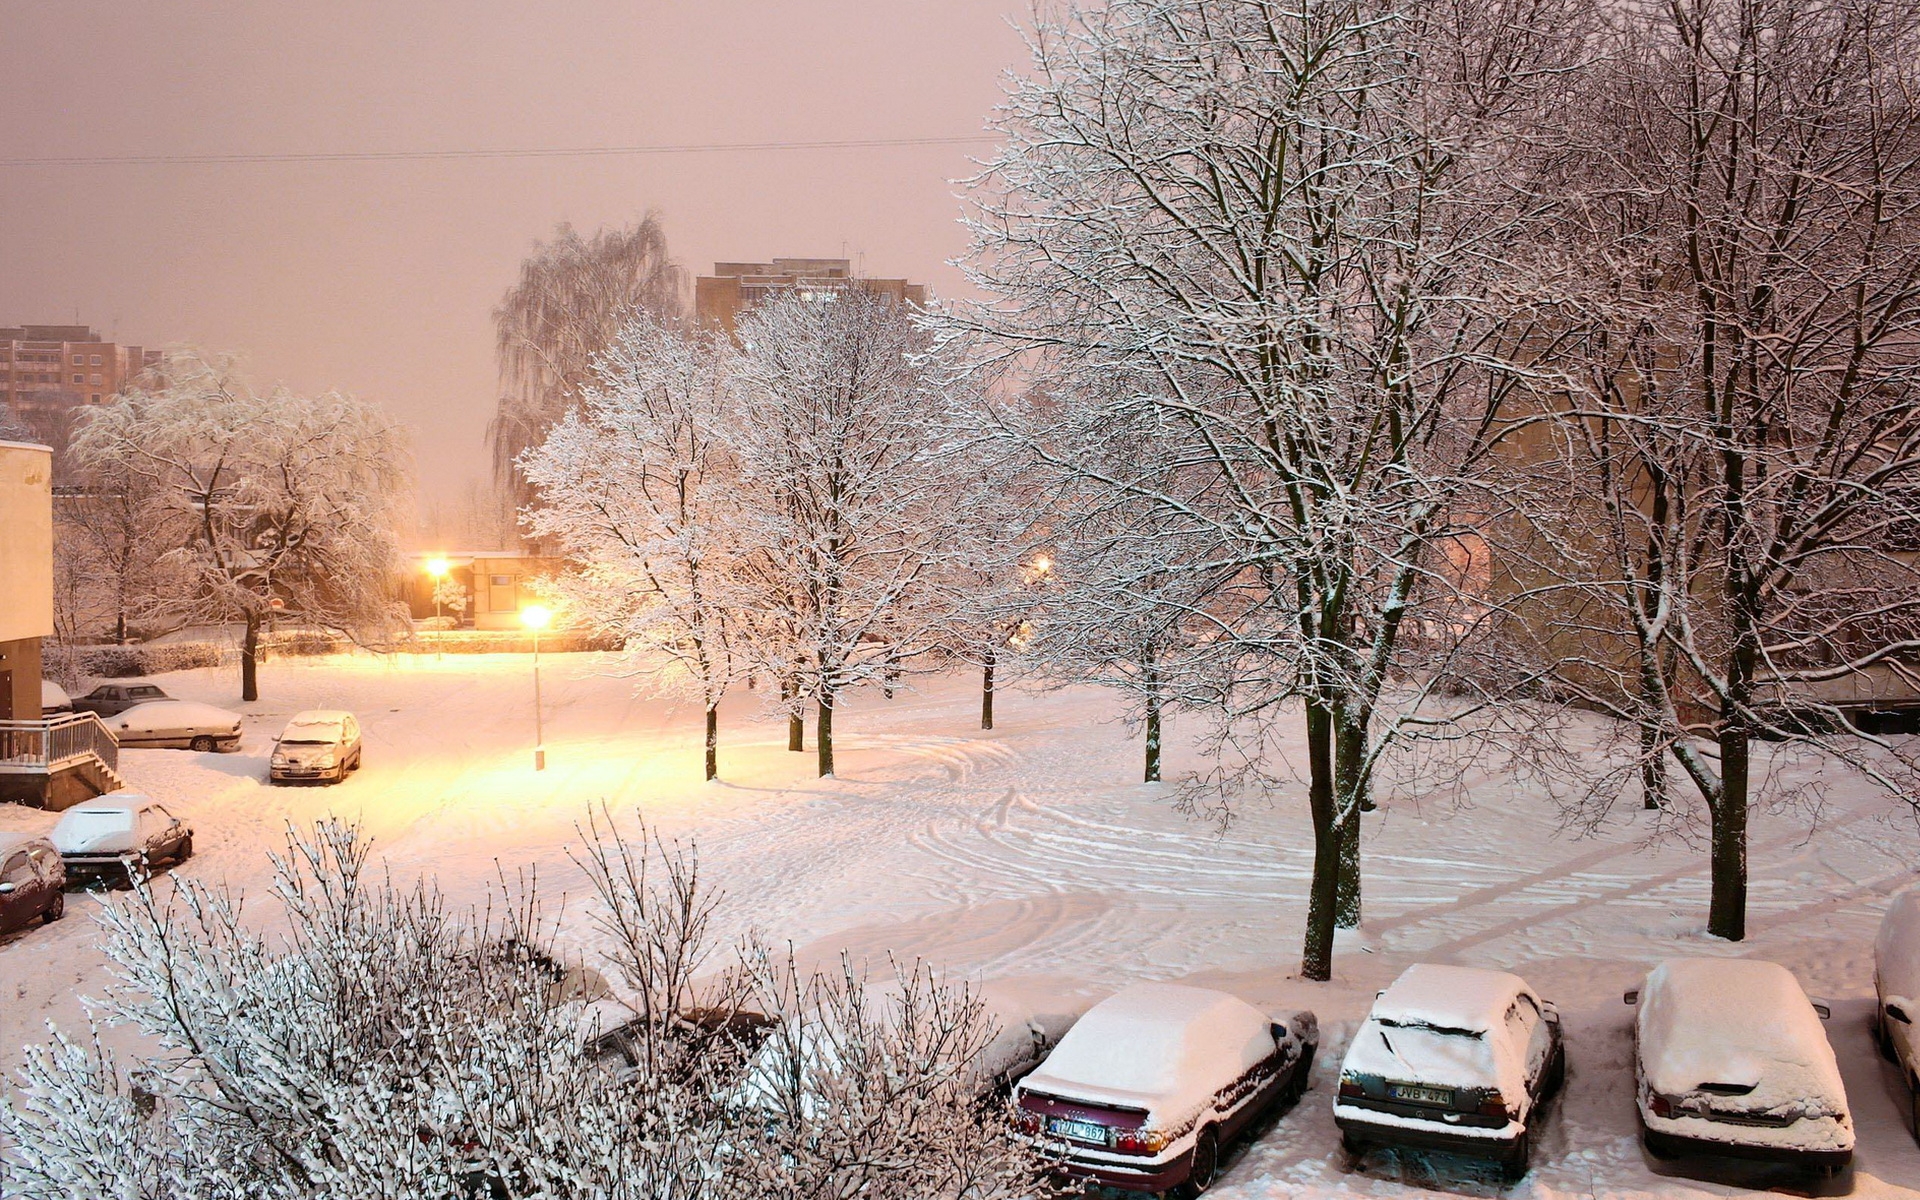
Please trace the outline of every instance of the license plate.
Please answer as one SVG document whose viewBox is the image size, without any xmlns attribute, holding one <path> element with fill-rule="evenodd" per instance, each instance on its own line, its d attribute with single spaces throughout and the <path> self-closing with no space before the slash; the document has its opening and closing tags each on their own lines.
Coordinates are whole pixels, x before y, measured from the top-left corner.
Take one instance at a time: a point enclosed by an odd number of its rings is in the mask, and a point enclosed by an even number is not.
<svg viewBox="0 0 1920 1200">
<path fill-rule="evenodd" d="M 1098 1123 L 1061 1117 L 1050 1117 L 1047 1122 L 1047 1130 L 1050 1134 L 1075 1140 L 1096 1143 L 1104 1145 L 1108 1140 L 1107 1127 Z"/>
<path fill-rule="evenodd" d="M 1389 1084 L 1387 1090 L 1390 1098 L 1421 1103 L 1444 1105 L 1451 1105 L 1454 1101 L 1454 1091 L 1450 1089 L 1407 1084 Z"/>
</svg>

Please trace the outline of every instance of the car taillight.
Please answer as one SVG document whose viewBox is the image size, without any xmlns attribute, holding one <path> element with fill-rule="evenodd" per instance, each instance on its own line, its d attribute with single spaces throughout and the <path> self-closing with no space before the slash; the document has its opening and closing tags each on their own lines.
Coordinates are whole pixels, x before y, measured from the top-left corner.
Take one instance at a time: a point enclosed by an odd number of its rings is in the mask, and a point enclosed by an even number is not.
<svg viewBox="0 0 1920 1200">
<path fill-rule="evenodd" d="M 1121 1153 L 1147 1154 L 1157 1154 L 1164 1150 L 1168 1142 L 1167 1134 L 1160 1130 L 1132 1129 L 1115 1130 L 1113 1137 L 1113 1148 Z"/>
<path fill-rule="evenodd" d="M 1338 1092 L 1339 1097 L 1361 1097 L 1365 1095 L 1364 1089 L 1358 1079 L 1344 1075 L 1339 1079 Z"/>
<path fill-rule="evenodd" d="M 1035 1134 L 1041 1130 L 1042 1118 L 1039 1113 L 1023 1108 L 1016 1108 L 1014 1116 L 1020 1128 L 1024 1133 Z"/>
<path fill-rule="evenodd" d="M 1674 1116 L 1674 1106 L 1669 1098 L 1659 1093 L 1650 1093 L 1649 1100 L 1649 1108 L 1654 1116 L 1660 1118 L 1670 1118 Z"/>
<path fill-rule="evenodd" d="M 1506 1118 L 1510 1115 L 1507 1104 L 1501 1092 L 1496 1089 L 1483 1091 L 1477 1113 L 1482 1116 Z"/>
</svg>

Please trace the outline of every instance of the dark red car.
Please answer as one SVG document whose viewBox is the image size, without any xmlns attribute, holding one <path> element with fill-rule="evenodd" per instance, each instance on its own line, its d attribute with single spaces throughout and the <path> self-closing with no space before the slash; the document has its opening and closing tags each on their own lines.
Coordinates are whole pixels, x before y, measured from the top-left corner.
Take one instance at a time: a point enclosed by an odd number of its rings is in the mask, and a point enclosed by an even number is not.
<svg viewBox="0 0 1920 1200">
<path fill-rule="evenodd" d="M 0 834 L 0 934 L 10 933 L 26 927 L 37 919 L 50 923 L 64 915 L 65 870 L 58 849 L 45 837 L 17 834 Z"/>
</svg>

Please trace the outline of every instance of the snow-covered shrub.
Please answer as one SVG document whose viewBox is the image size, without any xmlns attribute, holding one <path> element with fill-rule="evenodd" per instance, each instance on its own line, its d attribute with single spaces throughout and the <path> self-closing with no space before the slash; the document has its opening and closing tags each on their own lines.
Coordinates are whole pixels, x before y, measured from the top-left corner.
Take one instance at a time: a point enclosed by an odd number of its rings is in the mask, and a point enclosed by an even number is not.
<svg viewBox="0 0 1920 1200">
<path fill-rule="evenodd" d="M 221 666 L 224 647 L 212 642 L 174 642 L 131 645 L 81 647 L 74 651 L 75 667 L 80 675 L 98 678 L 117 678 L 145 676 L 164 672 Z"/>
<path fill-rule="evenodd" d="M 535 891 L 473 911 L 454 908 L 427 882 L 402 887 L 368 868 L 368 846 L 351 828 L 326 823 L 289 837 L 270 890 L 285 918 L 260 922 L 231 890 L 182 879 L 140 884 L 99 918 L 118 983 L 95 1012 L 142 1035 L 138 1050 L 118 1059 L 91 1041 L 61 1038 L 30 1050 L 17 1086 L 0 1107 L 0 1194 L 36 1200 L 71 1197 L 424 1200 L 574 1196 L 716 1200 L 806 1195 L 999 1197 L 1030 1193 L 1031 1166 L 994 1120 L 978 1115 L 950 1085 L 982 1038 L 980 1012 L 921 977 L 888 1005 L 862 999 L 852 1021 L 844 1004 L 827 1003 L 842 1053 L 815 1065 L 812 1088 L 834 1102 L 780 1122 L 738 1099 L 745 1050 L 727 1047 L 729 1024 L 688 1019 L 693 1012 L 740 1011 L 758 998 L 843 997 L 858 984 L 820 983 L 761 950 L 748 953 L 746 966 L 702 974 L 711 906 L 691 851 L 630 842 L 598 826 L 582 863 L 601 897 L 612 972 L 632 1014 L 626 1036 L 655 1048 L 611 1069 L 604 1047 L 605 988 L 564 961 Z M 768 1011 L 799 1043 L 816 1043 L 821 1004 L 793 1004 Z"/>
</svg>

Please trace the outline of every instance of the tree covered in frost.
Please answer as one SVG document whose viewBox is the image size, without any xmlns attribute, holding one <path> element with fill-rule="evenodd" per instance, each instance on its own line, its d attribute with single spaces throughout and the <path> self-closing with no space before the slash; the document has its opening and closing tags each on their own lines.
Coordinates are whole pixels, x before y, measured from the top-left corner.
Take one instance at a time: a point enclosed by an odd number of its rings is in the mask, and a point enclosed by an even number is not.
<svg viewBox="0 0 1920 1200">
<path fill-rule="evenodd" d="M 31 1047 L 19 1083 L 0 1106 L 0 1191 L 33 1200 L 95 1195 L 170 1200 L 448 1200 L 591 1197 L 619 1200 L 749 1200 L 810 1196 L 977 1200 L 1033 1194 L 1038 1161 L 1012 1139 L 1003 1117 L 975 1105 L 967 1066 L 992 1032 L 977 1000 L 913 970 L 883 989 L 848 971 L 813 976 L 760 948 L 710 972 L 712 895 L 702 887 L 692 850 L 622 837 L 598 822 L 581 864 L 602 904 L 597 914 L 621 1003 L 589 971 L 563 968 L 552 925 L 533 890 L 477 911 L 454 908 L 427 883 L 404 887 L 378 875 L 354 831 L 331 823 L 293 838 L 276 860 L 272 899 L 285 910 L 284 933 L 270 934 L 231 890 L 191 881 L 140 881 L 100 917 L 119 984 L 96 1012 L 139 1033 L 138 1050 L 119 1056 L 94 1035 Z"/>
<path fill-rule="evenodd" d="M 705 778 L 718 774 L 718 708 L 751 660 L 740 652 L 755 627 L 751 596 L 746 596 L 733 461 L 723 430 L 731 419 L 733 347 L 722 335 L 681 333 L 643 315 L 623 329 L 583 390 L 583 400 L 522 461 L 521 470 L 537 494 L 528 525 L 575 564 L 557 583 L 577 621 L 620 638 L 634 670 L 647 674 L 665 691 L 692 691 L 705 709 Z"/>
<path fill-rule="evenodd" d="M 1584 374 L 1560 412 L 1573 490 L 1561 533 L 1574 584 L 1559 612 L 1562 683 L 1637 730 L 1632 772 L 1648 805 L 1708 830 L 1711 846 L 1710 932 L 1737 941 L 1745 935 L 1748 814 L 1763 792 L 1764 763 L 1755 741 L 1810 745 L 1911 798 L 1914 775 L 1895 744 L 1847 730 L 1848 715 L 1914 693 L 1920 622 L 1920 192 L 1920 6 L 1905 0 L 1865 3 L 1696 0 L 1612 6 L 1558 149 L 1551 185 L 1564 195 L 1562 240 L 1581 267 L 1567 317 Z M 1582 819 L 1599 820 L 1617 788 L 1590 793 Z"/>
<path fill-rule="evenodd" d="M 88 413 L 70 448 L 76 466 L 99 485 L 150 497 L 151 518 L 170 538 L 159 587 L 145 595 L 141 615 L 154 622 L 242 624 L 242 699 L 257 700 L 260 634 L 275 618 L 370 637 L 390 632 L 398 618 L 391 587 L 396 574 L 398 513 L 411 485 L 404 434 L 376 406 L 342 393 L 301 396 L 281 387 L 258 392 L 237 375 L 230 360 L 193 353 L 174 354 L 143 383 Z"/>
<path fill-rule="evenodd" d="M 1580 48 L 1567 12 L 1551 0 L 1412 5 L 1372 0 L 1119 0 L 1042 19 L 1030 38 L 1034 70 L 1011 87 L 998 119 L 1005 145 L 976 182 L 971 275 L 987 297 L 953 327 L 1082 401 L 1053 408 L 1002 408 L 1002 421 L 1048 467 L 1123 495 L 1141 530 L 1164 531 L 1180 547 L 1190 614 L 1209 625 L 1216 670 L 1190 697 L 1213 712 L 1219 761 L 1247 763 L 1236 788 L 1263 775 L 1278 720 L 1303 722 L 1316 853 L 1302 971 L 1326 979 L 1336 919 L 1358 919 L 1358 828 L 1385 752 L 1412 728 L 1387 701 L 1388 681 L 1418 665 L 1435 679 L 1464 628 L 1489 615 L 1463 602 L 1456 547 L 1509 500 L 1482 485 L 1550 330 L 1535 291 L 1540 209 L 1515 161 L 1519 131 L 1538 121 L 1557 69 Z"/>
<path fill-rule="evenodd" d="M 928 662 L 947 644 L 964 576 L 954 569 L 976 563 L 983 553 L 972 540 L 990 536 L 978 511 L 984 498 L 966 453 L 960 404 L 924 362 L 925 339 L 905 306 L 876 293 L 853 287 L 817 299 L 796 292 L 763 302 L 741 321 L 732 407 L 722 432 L 736 465 L 735 505 L 745 575 L 758 607 L 752 654 L 794 696 L 815 702 L 819 774 L 834 773 L 833 719 L 837 700 L 850 688 Z"/>
</svg>

